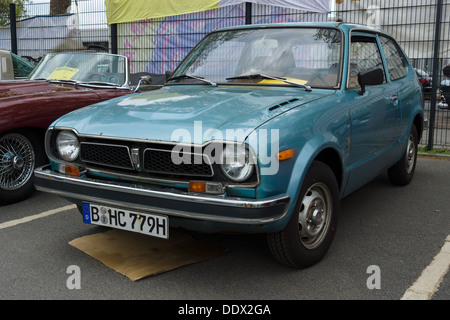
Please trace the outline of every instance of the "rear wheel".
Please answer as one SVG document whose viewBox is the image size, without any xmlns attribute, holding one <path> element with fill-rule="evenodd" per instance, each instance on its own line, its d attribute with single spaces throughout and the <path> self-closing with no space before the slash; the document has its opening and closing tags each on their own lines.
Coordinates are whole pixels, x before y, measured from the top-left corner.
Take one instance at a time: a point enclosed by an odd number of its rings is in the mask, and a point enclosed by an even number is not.
<svg viewBox="0 0 450 320">
<path fill-rule="evenodd" d="M 23 132 L 15 132 L 5 133 L 0 135 L 0 204 L 3 205 L 20 201 L 28 197 L 34 189 L 33 180 L 33 174 L 35 167 L 45 164 L 45 154 L 40 137 L 32 134 L 31 132 L 25 131 Z"/>
<path fill-rule="evenodd" d="M 285 229 L 276 233 L 272 233 L 267 236 L 269 247 L 275 259 L 280 262 L 286 265 L 298 268 L 306 268 L 318 262 L 324 257 L 330 246 L 334 237 L 338 219 L 339 205 L 339 190 L 335 175 L 327 165 L 321 162 L 314 162 L 308 172 L 303 183 L 294 211 Z"/>
<path fill-rule="evenodd" d="M 416 127 L 413 125 L 409 136 L 405 152 L 402 157 L 395 165 L 388 169 L 388 175 L 391 182 L 395 185 L 401 186 L 406 185 L 410 183 L 413 177 L 415 170 L 417 160 L 418 142 L 418 136 Z"/>
</svg>

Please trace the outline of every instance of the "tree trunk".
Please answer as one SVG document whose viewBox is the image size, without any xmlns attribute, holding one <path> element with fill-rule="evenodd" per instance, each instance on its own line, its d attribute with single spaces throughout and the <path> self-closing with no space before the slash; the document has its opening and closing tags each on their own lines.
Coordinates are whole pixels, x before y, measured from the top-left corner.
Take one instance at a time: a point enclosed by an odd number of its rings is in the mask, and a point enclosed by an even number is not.
<svg viewBox="0 0 450 320">
<path fill-rule="evenodd" d="M 50 0 L 50 15 L 56 15 L 67 14 L 68 12 L 67 10 L 69 6 L 70 8 L 71 3 L 71 0 Z"/>
</svg>

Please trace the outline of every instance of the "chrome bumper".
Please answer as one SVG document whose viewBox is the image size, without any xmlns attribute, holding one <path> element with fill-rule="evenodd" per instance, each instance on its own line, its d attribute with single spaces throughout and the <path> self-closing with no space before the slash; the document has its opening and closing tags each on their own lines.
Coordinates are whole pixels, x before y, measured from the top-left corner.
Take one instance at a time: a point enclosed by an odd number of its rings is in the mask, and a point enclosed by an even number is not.
<svg viewBox="0 0 450 320">
<path fill-rule="evenodd" d="M 35 186 L 37 190 L 48 192 L 67 198 L 76 203 L 89 202 L 125 208 L 131 210 L 152 212 L 175 217 L 238 224 L 264 224 L 282 219 L 288 212 L 290 197 L 286 194 L 260 199 L 245 199 L 240 198 L 188 193 L 172 188 L 163 188 L 131 183 L 105 181 L 89 178 L 64 175 L 50 170 L 50 165 L 35 169 Z"/>
</svg>

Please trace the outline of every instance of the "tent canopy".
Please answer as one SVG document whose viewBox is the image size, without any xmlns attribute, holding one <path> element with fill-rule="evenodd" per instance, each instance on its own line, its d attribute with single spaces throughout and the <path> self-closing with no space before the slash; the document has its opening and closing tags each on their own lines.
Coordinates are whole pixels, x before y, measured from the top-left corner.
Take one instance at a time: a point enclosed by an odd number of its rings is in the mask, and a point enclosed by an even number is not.
<svg viewBox="0 0 450 320">
<path fill-rule="evenodd" d="M 191 13 L 209 10 L 232 5 L 237 5 L 246 2 L 250 2 L 258 4 L 268 5 L 320 13 L 328 13 L 330 10 L 330 0 L 310 0 L 306 1 L 290 0 L 197 0 L 135 0 L 131 1 L 127 0 L 105 0 L 107 23 L 112 24 L 136 21 Z"/>
</svg>

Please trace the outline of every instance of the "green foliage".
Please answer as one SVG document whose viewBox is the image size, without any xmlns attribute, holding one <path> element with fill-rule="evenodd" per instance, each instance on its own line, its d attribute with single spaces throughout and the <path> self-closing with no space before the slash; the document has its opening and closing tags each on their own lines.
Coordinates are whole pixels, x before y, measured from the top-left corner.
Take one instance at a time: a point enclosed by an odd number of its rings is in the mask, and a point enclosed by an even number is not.
<svg viewBox="0 0 450 320">
<path fill-rule="evenodd" d="M 10 9 L 9 3 L 15 3 L 16 5 L 16 20 L 23 18 L 27 16 L 25 5 L 26 4 L 30 3 L 30 0 L 0 0 L 0 26 L 4 26 L 10 23 L 9 15 Z"/>
<path fill-rule="evenodd" d="M 425 146 L 418 149 L 419 152 L 435 154 L 439 154 L 450 155 L 450 150 L 446 149 L 435 149 L 429 150 L 428 146 Z"/>
</svg>

